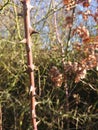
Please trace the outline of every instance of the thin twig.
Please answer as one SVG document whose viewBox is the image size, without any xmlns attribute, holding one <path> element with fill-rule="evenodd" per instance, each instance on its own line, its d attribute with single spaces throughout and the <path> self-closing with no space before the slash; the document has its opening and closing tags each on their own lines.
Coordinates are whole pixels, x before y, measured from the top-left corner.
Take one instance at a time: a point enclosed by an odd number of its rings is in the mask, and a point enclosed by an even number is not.
<svg viewBox="0 0 98 130">
<path fill-rule="evenodd" d="M 57 20 L 56 11 L 54 14 L 54 22 L 56 35 L 58 42 L 59 43 L 61 47 L 62 60 L 63 70 L 66 63 L 65 62 L 65 57 L 64 59 L 65 55 L 64 45 L 61 39 L 60 38 L 57 25 Z M 64 80 L 64 85 L 66 97 L 66 113 L 70 112 L 69 111 L 69 96 L 68 87 L 66 79 L 64 79 L 65 81 Z M 68 117 L 67 119 L 67 129 L 69 130 L 70 126 Z M 55 9 L 55 4 L 54 0 L 52 0 L 53 9 L 54 7 Z M 65 75 L 65 72 L 64 73 Z"/>
</svg>

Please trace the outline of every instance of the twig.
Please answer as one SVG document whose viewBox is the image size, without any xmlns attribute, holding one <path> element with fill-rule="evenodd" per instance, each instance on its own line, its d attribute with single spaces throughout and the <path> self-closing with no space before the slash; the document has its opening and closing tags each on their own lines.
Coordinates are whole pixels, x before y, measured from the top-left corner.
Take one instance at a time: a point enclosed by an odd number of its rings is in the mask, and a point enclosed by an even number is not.
<svg viewBox="0 0 98 130">
<path fill-rule="evenodd" d="M 9 0 L 2 6 L 1 5 L 0 11 L 1 11 L 9 4 Z"/>
<path fill-rule="evenodd" d="M 64 45 L 61 39 L 60 38 L 57 25 L 57 17 L 55 12 L 54 15 L 54 22 L 56 35 L 59 45 L 60 43 L 61 49 L 62 60 L 63 70 L 66 63 L 65 62 L 65 57 L 64 59 L 65 55 Z M 66 97 L 66 113 L 70 112 L 69 111 L 69 96 L 68 87 L 66 79 L 64 79 L 64 85 Z M 67 119 L 67 129 L 69 130 L 70 126 L 68 117 Z M 55 4 L 54 0 L 52 0 L 53 9 L 54 7 L 55 9 Z M 65 75 L 65 72 L 64 73 Z"/>
<path fill-rule="evenodd" d="M 1 102 L 0 105 L 0 130 L 2 130 L 2 111 Z"/>
</svg>

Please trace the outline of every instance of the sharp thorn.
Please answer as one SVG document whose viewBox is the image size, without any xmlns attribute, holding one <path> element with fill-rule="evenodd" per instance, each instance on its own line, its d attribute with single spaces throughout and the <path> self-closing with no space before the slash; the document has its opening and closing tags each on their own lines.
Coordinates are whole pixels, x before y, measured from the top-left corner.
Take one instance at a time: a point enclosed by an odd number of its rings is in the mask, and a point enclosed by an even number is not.
<svg viewBox="0 0 98 130">
<path fill-rule="evenodd" d="M 37 33 L 40 33 L 36 31 L 30 26 L 29 29 L 30 35 Z"/>
<path fill-rule="evenodd" d="M 34 6 L 30 5 L 30 10 L 34 9 Z"/>
<path fill-rule="evenodd" d="M 39 121 L 37 121 L 36 124 L 37 125 L 41 122 Z"/>
<path fill-rule="evenodd" d="M 21 43 L 26 43 L 26 39 L 24 37 L 24 39 L 19 42 Z"/>
<path fill-rule="evenodd" d="M 17 14 L 19 17 L 23 17 L 25 15 L 23 13 L 19 13 Z"/>
<path fill-rule="evenodd" d="M 25 3 L 24 0 L 20 0 L 20 1 L 23 5 Z"/>
</svg>

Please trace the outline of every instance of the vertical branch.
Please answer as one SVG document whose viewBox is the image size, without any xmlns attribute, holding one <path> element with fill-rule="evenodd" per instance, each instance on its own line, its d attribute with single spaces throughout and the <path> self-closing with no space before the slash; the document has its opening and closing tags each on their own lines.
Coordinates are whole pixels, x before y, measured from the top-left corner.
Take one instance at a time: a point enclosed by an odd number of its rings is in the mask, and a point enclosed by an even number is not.
<svg viewBox="0 0 98 130">
<path fill-rule="evenodd" d="M 72 27 L 70 27 L 69 30 L 67 41 L 66 54 L 66 56 L 68 52 L 68 48 L 69 42 L 71 37 Z M 72 11 L 72 17 L 71 15 L 72 19 L 72 25 L 74 21 L 75 8 L 75 6 Z"/>
<path fill-rule="evenodd" d="M 21 39 L 20 28 L 19 22 L 17 14 L 17 9 L 15 4 L 14 2 L 14 6 L 15 18 L 16 25 L 18 36 L 18 38 Z"/>
<path fill-rule="evenodd" d="M 2 108 L 0 103 L 0 130 L 2 130 Z"/>
<path fill-rule="evenodd" d="M 22 0 L 21 3 L 22 1 L 24 12 L 24 24 L 25 34 L 26 44 L 27 58 L 28 69 L 30 80 L 30 91 L 31 105 L 31 112 L 32 118 L 33 130 L 37 130 L 36 113 L 35 108 L 36 104 L 35 95 L 35 90 L 34 75 L 34 67 L 32 53 L 31 44 L 31 40 L 30 36 L 33 32 L 32 33 L 33 29 L 31 28 L 30 21 L 30 0 Z"/>
<path fill-rule="evenodd" d="M 57 20 L 57 16 L 55 10 L 54 12 L 54 25 L 56 34 L 57 40 L 61 47 L 62 61 L 63 65 L 65 65 L 65 59 L 64 61 L 65 57 L 64 59 L 65 56 L 64 51 L 65 53 L 64 48 L 64 46 L 62 40 L 61 41 L 60 36 L 58 31 Z M 55 2 L 56 1 L 52 0 L 52 4 L 54 11 L 55 9 Z"/>
<path fill-rule="evenodd" d="M 55 12 L 54 15 L 54 23 L 56 35 L 59 45 L 60 43 L 61 49 L 62 60 L 63 70 L 65 65 L 66 64 L 65 61 L 65 54 L 64 45 L 61 39 L 60 38 L 57 25 L 57 17 Z M 64 80 L 64 85 L 66 97 L 66 113 L 70 112 L 69 111 L 69 94 L 68 90 L 69 91 L 66 77 Z M 67 130 L 69 130 L 70 126 L 69 120 L 67 117 Z M 52 5 L 55 10 L 55 2 L 56 1 L 52 0 Z M 65 75 L 65 71 L 64 74 Z M 66 76 L 64 76 L 64 77 L 65 77 Z"/>
<path fill-rule="evenodd" d="M 17 123 L 15 122 L 17 122 L 15 109 L 14 110 L 14 130 L 17 130 Z"/>
</svg>

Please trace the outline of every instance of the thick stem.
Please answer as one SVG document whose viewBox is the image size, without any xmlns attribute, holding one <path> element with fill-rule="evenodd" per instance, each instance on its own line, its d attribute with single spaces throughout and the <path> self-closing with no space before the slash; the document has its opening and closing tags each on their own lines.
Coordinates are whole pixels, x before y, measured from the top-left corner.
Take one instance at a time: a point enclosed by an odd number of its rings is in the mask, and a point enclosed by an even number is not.
<svg viewBox="0 0 98 130">
<path fill-rule="evenodd" d="M 30 23 L 30 0 L 25 0 L 21 3 L 23 3 L 24 13 L 24 22 L 25 34 L 26 44 L 27 58 L 28 69 L 30 80 L 30 90 L 31 104 L 31 110 L 32 120 L 33 126 L 33 130 L 37 130 L 36 114 L 35 109 L 36 104 L 35 95 L 35 90 L 34 75 L 34 69 L 33 60 L 32 53 L 30 35 L 30 26 L 31 28 Z"/>
</svg>

